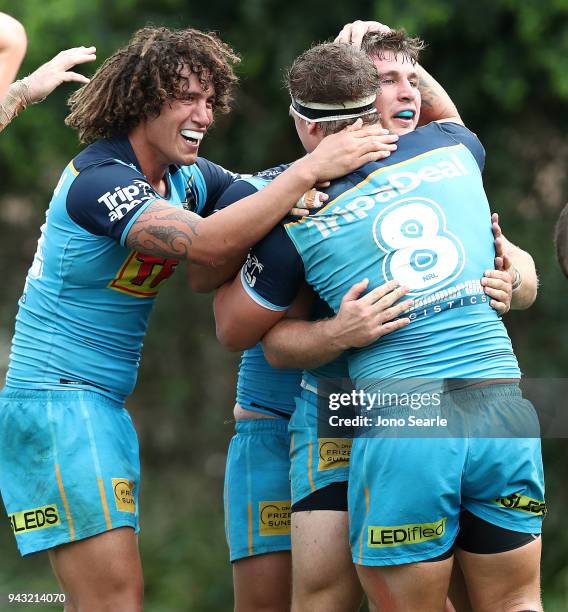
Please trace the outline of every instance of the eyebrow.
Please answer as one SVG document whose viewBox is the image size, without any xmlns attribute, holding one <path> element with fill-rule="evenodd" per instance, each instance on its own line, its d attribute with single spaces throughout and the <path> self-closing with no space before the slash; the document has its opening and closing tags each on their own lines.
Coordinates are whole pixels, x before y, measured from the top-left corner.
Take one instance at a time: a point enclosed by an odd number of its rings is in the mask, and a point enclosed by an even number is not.
<svg viewBox="0 0 568 612">
<path fill-rule="evenodd" d="M 379 74 L 379 78 L 387 77 L 389 76 L 393 76 L 397 77 L 400 76 L 401 72 L 400 71 L 390 70 L 391 71 L 384 72 L 380 72 Z M 412 72 L 407 75 L 409 79 L 414 78 L 418 78 L 418 76 L 417 72 Z"/>
</svg>

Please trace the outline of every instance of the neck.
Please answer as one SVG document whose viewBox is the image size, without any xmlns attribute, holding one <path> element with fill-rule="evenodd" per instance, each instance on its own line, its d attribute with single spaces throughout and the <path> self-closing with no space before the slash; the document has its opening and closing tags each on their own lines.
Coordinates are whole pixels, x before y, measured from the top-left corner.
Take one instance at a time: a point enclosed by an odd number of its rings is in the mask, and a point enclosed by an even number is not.
<svg viewBox="0 0 568 612">
<path fill-rule="evenodd" d="M 169 164 L 157 150 L 149 144 L 147 139 L 144 134 L 144 129 L 142 123 L 128 134 L 128 138 L 138 161 L 141 170 L 152 186 L 160 195 L 165 196 L 167 188 L 165 176 Z"/>
</svg>

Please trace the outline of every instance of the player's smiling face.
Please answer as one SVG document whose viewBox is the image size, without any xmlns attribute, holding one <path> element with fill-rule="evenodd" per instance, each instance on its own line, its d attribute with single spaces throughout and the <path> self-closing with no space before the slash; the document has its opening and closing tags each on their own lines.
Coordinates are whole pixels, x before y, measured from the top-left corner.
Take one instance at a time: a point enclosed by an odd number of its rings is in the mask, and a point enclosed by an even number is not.
<svg viewBox="0 0 568 612">
<path fill-rule="evenodd" d="M 165 102 L 158 117 L 146 122 L 145 133 L 147 144 L 151 146 L 160 162 L 165 165 L 173 164 L 184 165 L 193 164 L 196 160 L 200 143 L 207 130 L 213 122 L 213 113 L 215 94 L 212 84 L 203 89 L 196 74 L 190 73 L 187 87 L 183 93 L 183 99 L 170 100 Z"/>
<path fill-rule="evenodd" d="M 376 101 L 376 107 L 381 116 L 381 124 L 392 133 L 402 135 L 413 131 L 418 123 L 421 101 L 421 97 L 418 87 L 418 76 L 414 65 L 407 59 L 392 52 L 386 52 L 383 58 L 373 57 L 373 61 L 378 71 L 380 79 L 380 91 Z"/>
</svg>

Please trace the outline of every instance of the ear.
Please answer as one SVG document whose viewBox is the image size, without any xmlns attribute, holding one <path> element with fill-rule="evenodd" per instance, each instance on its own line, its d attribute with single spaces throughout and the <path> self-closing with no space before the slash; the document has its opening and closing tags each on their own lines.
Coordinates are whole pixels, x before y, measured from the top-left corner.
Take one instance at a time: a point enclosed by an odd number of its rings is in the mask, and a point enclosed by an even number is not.
<svg viewBox="0 0 568 612">
<path fill-rule="evenodd" d="M 318 136 L 319 126 L 320 128 L 319 123 L 315 122 L 306 122 L 307 126 L 308 134 L 311 136 Z"/>
</svg>

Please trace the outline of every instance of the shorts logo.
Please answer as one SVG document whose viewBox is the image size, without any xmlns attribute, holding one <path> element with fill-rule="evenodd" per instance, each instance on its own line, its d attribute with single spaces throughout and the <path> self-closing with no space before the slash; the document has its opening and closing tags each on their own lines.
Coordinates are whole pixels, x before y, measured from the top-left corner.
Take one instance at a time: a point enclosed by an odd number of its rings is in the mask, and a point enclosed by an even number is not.
<svg viewBox="0 0 568 612">
<path fill-rule="evenodd" d="M 262 273 L 264 266 L 259 260 L 257 256 L 249 254 L 247 260 L 243 269 L 244 276 L 247 283 L 250 287 L 254 287 L 256 283 L 258 275 Z"/>
<path fill-rule="evenodd" d="M 259 530 L 260 536 L 289 535 L 291 524 L 291 503 L 289 499 L 285 501 L 277 501 L 259 502 Z"/>
<path fill-rule="evenodd" d="M 511 494 L 511 495 L 493 500 L 496 504 L 506 509 L 514 510 L 544 517 L 547 513 L 546 503 L 520 494 Z"/>
<path fill-rule="evenodd" d="M 393 547 L 398 546 L 416 544 L 441 538 L 445 533 L 445 526 L 447 518 L 445 517 L 438 521 L 431 523 L 411 524 L 396 526 L 368 526 L 368 540 L 367 544 L 369 548 Z"/>
<path fill-rule="evenodd" d="M 116 277 L 109 283 L 108 287 L 137 297 L 144 298 L 153 297 L 158 295 L 160 284 L 172 276 L 176 267 L 179 263 L 178 260 L 146 255 L 136 252 L 131 252 Z"/>
<path fill-rule="evenodd" d="M 317 471 L 321 471 L 343 467 L 348 467 L 349 465 L 352 443 L 352 439 L 340 438 L 318 438 L 318 452 L 319 458 Z"/>
<path fill-rule="evenodd" d="M 14 534 L 29 532 L 56 526 L 61 524 L 57 506 L 55 503 L 49 505 L 33 509 L 20 511 L 9 515 L 11 526 Z"/>
<path fill-rule="evenodd" d="M 133 494 L 134 486 L 134 482 L 125 479 L 113 478 L 112 483 L 116 508 L 118 511 L 134 513 L 136 509 L 135 499 Z"/>
</svg>

